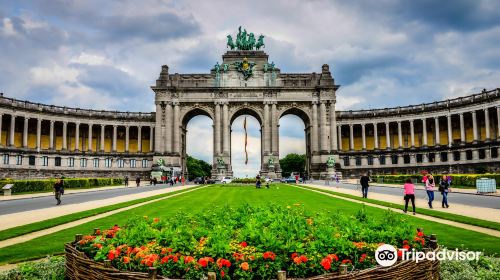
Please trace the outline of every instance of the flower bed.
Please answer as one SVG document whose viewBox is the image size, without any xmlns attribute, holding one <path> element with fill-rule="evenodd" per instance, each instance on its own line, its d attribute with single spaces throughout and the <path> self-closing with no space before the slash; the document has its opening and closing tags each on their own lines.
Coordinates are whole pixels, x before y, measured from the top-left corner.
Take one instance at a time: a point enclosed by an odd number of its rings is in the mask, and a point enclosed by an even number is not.
<svg viewBox="0 0 500 280">
<path fill-rule="evenodd" d="M 79 236 L 75 242 L 66 244 L 67 276 L 72 279 L 146 279 L 154 274 L 157 279 L 172 278 L 200 279 L 210 272 L 220 279 L 275 279 L 280 271 L 285 271 L 289 277 L 320 279 L 376 279 L 385 275 L 385 279 L 403 275 L 412 276 L 408 279 L 432 279 L 438 276 L 438 262 L 421 262 L 417 265 L 408 261 L 401 261 L 389 268 L 376 267 L 374 252 L 381 243 L 396 245 L 402 248 L 421 250 L 430 244 L 421 231 L 417 233 L 405 221 L 405 217 L 388 211 L 383 219 L 374 219 L 362 210 L 355 216 L 347 217 L 337 213 L 309 213 L 299 204 L 287 207 L 273 206 L 259 208 L 246 205 L 238 208 L 218 207 L 209 212 L 195 213 L 179 213 L 165 220 L 156 218 L 140 217 L 131 218 L 123 227 L 115 226 L 108 230 L 95 230 L 94 235 Z"/>
</svg>

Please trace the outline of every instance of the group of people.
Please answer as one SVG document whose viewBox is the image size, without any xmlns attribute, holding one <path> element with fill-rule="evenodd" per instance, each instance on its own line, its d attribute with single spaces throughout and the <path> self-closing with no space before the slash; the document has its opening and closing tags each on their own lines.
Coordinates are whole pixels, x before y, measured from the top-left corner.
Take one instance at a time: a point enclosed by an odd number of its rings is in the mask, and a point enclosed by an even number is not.
<svg viewBox="0 0 500 280">
<path fill-rule="evenodd" d="M 438 186 L 437 191 L 441 192 L 442 198 L 442 208 L 449 208 L 448 199 L 448 193 L 451 192 L 451 185 L 452 177 L 444 175 L 440 178 L 439 182 L 436 182 L 435 178 L 430 174 L 425 174 L 422 180 L 424 184 L 427 195 L 429 208 L 431 209 L 433 208 L 434 194 L 437 186 Z M 411 201 L 414 216 L 416 212 L 415 205 L 415 186 L 413 183 L 411 178 L 407 178 L 403 187 L 404 191 L 404 197 L 405 205 L 404 212 L 407 213 L 408 207 L 409 202 Z M 368 174 L 366 173 L 360 177 L 360 182 L 362 194 L 363 198 L 367 198 L 368 192 L 369 183 L 371 180 Z"/>
<path fill-rule="evenodd" d="M 124 178 L 124 186 L 128 187 L 129 185 L 129 178 L 130 177 L 126 176 Z M 139 187 L 140 185 L 141 179 L 142 178 L 138 177 L 136 179 L 136 186 Z"/>
</svg>

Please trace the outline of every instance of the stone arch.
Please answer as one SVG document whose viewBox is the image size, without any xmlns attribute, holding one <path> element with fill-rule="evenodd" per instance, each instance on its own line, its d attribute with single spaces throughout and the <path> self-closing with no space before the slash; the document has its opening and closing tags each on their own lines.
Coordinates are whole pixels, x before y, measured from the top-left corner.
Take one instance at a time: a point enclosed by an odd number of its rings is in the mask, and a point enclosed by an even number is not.
<svg viewBox="0 0 500 280">
<path fill-rule="evenodd" d="M 262 127 L 263 123 L 263 116 L 261 110 L 261 108 L 258 108 L 254 106 L 239 106 L 232 108 L 229 113 L 229 125 L 233 125 L 232 124 L 236 118 L 242 115 L 248 115 L 252 116 L 257 119 L 257 120 Z"/>
<path fill-rule="evenodd" d="M 193 118 L 197 116 L 202 115 L 209 117 L 212 121 L 215 119 L 213 111 L 209 108 L 204 106 L 196 106 L 194 107 L 186 107 L 183 111 L 181 115 L 181 122 L 183 127 L 186 127 L 189 121 Z"/>
<path fill-rule="evenodd" d="M 285 106 L 284 108 L 280 108 L 279 112 L 278 113 L 278 120 L 282 118 L 283 116 L 291 114 L 292 115 L 298 116 L 303 121 L 306 128 L 311 125 L 311 119 L 308 108 L 301 106 Z"/>
</svg>

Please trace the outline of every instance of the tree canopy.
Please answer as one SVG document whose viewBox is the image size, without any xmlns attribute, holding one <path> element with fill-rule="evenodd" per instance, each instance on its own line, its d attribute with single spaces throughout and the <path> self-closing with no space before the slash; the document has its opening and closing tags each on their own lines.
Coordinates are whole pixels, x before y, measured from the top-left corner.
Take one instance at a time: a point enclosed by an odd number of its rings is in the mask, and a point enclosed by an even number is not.
<svg viewBox="0 0 500 280">
<path fill-rule="evenodd" d="M 210 176 L 211 172 L 211 165 L 208 163 L 202 160 L 194 158 L 188 155 L 187 156 L 187 162 L 186 162 L 188 174 L 188 180 L 192 180 L 197 177 L 201 177 Z"/>
<path fill-rule="evenodd" d="M 305 172 L 306 156 L 305 154 L 300 155 L 298 154 L 292 153 L 287 155 L 279 161 L 282 171 L 282 175 L 283 177 L 287 177 L 291 175 L 291 172 L 299 172 L 302 174 L 306 173 Z"/>
</svg>

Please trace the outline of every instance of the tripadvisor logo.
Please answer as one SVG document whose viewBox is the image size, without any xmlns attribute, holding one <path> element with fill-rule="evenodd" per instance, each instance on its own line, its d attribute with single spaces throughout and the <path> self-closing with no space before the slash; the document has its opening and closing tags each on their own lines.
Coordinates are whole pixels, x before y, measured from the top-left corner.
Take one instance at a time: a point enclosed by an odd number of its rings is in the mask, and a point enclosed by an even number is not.
<svg viewBox="0 0 500 280">
<path fill-rule="evenodd" d="M 390 266 L 391 266 L 396 263 L 397 259 L 397 252 L 396 248 L 391 245 L 387 244 L 382 244 L 384 245 L 379 246 L 375 252 L 375 258 L 378 264 L 385 267 Z"/>
<path fill-rule="evenodd" d="M 450 250 L 444 249 L 437 252 L 431 251 L 428 252 L 416 251 L 413 249 L 409 251 L 405 249 L 399 249 L 401 258 L 404 261 L 409 260 L 418 263 L 419 261 L 430 260 L 432 261 L 437 260 L 441 261 L 446 260 L 465 260 L 470 261 L 479 260 L 481 252 L 466 251 Z M 379 246 L 375 252 L 375 258 L 378 264 L 385 267 L 391 266 L 397 262 L 398 256 L 398 250 L 390 244 L 384 244 Z"/>
</svg>

